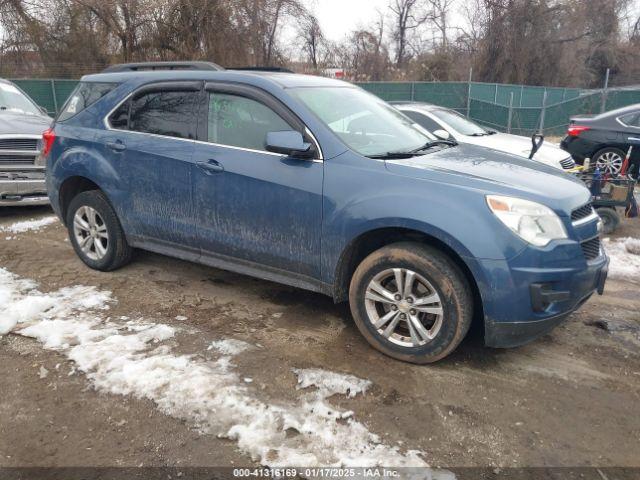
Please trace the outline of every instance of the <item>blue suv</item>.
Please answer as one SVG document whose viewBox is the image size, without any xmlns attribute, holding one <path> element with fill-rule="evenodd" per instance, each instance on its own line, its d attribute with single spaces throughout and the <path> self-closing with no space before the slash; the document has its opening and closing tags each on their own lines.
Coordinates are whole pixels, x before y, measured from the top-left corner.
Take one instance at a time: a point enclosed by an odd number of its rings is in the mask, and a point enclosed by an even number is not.
<svg viewBox="0 0 640 480">
<path fill-rule="evenodd" d="M 589 192 L 578 180 L 555 169 L 505 153 L 436 139 L 387 103 L 350 84 L 337 80 L 279 72 L 229 71 L 208 63 L 120 64 L 100 74 L 84 76 L 50 130 L 44 134 L 42 150 L 47 162 L 47 188 L 52 205 L 69 230 L 70 241 L 80 258 L 91 268 L 108 271 L 124 266 L 136 247 L 326 294 L 338 302 L 348 300 L 358 328 L 372 346 L 393 358 L 416 363 L 434 362 L 450 354 L 464 338 L 474 318 L 484 323 L 485 344 L 495 347 L 519 346 L 549 331 L 605 285 L 608 259 L 599 241 L 600 222 L 591 205 Z"/>
</svg>

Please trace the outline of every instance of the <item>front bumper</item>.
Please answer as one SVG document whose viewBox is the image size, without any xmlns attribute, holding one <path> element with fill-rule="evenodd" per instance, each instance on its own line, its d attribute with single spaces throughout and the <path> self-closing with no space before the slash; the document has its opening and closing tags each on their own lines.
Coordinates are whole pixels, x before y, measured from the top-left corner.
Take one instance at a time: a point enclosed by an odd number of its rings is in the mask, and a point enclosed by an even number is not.
<svg viewBox="0 0 640 480">
<path fill-rule="evenodd" d="M 505 348 L 523 345 L 547 333 L 565 320 L 567 316 L 579 308 L 595 293 L 603 293 L 607 277 L 609 260 L 603 250 L 599 257 L 589 262 L 582 258 L 565 256 L 564 261 L 556 259 L 547 263 L 536 261 L 527 255 L 510 262 L 505 262 L 501 265 L 492 264 L 494 275 L 498 275 L 500 287 L 494 289 L 489 295 L 489 301 L 485 302 L 485 344 L 490 347 Z M 521 265 L 552 265 L 547 268 L 530 267 Z"/>
<path fill-rule="evenodd" d="M 0 172 L 0 206 L 42 205 L 49 204 L 45 182 L 45 175 L 43 170 L 30 170 L 28 171 L 16 171 Z"/>
</svg>

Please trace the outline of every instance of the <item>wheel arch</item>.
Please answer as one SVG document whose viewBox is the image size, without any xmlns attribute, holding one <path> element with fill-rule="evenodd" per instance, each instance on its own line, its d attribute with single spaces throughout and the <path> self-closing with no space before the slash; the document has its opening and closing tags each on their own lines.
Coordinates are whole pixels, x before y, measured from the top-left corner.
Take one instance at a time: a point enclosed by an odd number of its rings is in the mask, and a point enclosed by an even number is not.
<svg viewBox="0 0 640 480">
<path fill-rule="evenodd" d="M 82 175 L 75 175 L 67 178 L 61 183 L 58 193 L 60 214 L 63 219 L 66 219 L 68 207 L 74 197 L 83 192 L 93 190 L 99 190 L 106 194 L 102 188 L 94 181 Z"/>
<path fill-rule="evenodd" d="M 469 264 L 468 258 L 457 249 L 453 247 L 451 243 L 439 238 L 435 235 L 411 228 L 401 227 L 384 227 L 365 231 L 351 241 L 343 251 L 336 267 L 334 276 L 333 293 L 334 302 L 342 302 L 348 298 L 349 286 L 352 277 L 358 265 L 370 254 L 384 246 L 403 241 L 412 241 L 434 247 L 448 256 L 458 267 L 467 281 L 473 292 L 474 310 L 474 318 L 484 319 L 482 295 L 474 272 L 474 266 Z"/>
</svg>

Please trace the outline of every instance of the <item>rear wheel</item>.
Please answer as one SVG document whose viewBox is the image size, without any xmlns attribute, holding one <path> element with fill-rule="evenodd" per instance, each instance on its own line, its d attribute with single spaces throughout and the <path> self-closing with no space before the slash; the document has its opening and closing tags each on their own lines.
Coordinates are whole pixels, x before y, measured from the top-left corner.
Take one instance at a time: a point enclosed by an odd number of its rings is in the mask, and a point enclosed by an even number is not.
<svg viewBox="0 0 640 480">
<path fill-rule="evenodd" d="M 624 163 L 625 154 L 622 150 L 612 147 L 608 147 L 597 152 L 594 156 L 593 163 L 601 172 L 615 175 L 619 173 L 622 167 L 623 161 Z"/>
<path fill-rule="evenodd" d="M 104 271 L 110 271 L 121 267 L 130 261 L 132 253 L 132 249 L 127 242 L 119 221 L 113 209 L 102 192 L 98 190 L 82 192 L 72 199 L 68 208 L 66 222 L 69 233 L 70 240 L 77 254 L 85 264 L 94 269 Z"/>
<path fill-rule="evenodd" d="M 465 336 L 470 326 L 473 313 L 473 298 L 467 281 L 454 262 L 438 250 L 418 243 L 402 242 L 385 247 L 368 256 L 357 268 L 350 285 L 350 305 L 357 327 L 372 346 L 393 358 L 418 364 L 431 363 L 445 357 L 455 349 Z"/>
</svg>

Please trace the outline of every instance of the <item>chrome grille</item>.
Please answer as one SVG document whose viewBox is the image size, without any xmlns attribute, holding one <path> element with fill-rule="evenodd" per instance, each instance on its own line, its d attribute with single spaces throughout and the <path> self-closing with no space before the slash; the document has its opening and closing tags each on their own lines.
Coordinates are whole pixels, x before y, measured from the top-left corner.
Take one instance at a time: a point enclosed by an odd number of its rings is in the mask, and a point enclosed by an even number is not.
<svg viewBox="0 0 640 480">
<path fill-rule="evenodd" d="M 36 155 L 3 155 L 0 151 L 0 166 L 5 165 L 35 165 Z"/>
<path fill-rule="evenodd" d="M 33 151 L 37 150 L 38 138 L 10 138 L 8 139 L 0 139 L 0 151 L 5 150 L 20 150 Z"/>
<path fill-rule="evenodd" d="M 601 244 L 599 236 L 583 242 L 582 241 L 581 245 L 583 253 L 587 261 L 595 259 L 600 255 Z"/>
<path fill-rule="evenodd" d="M 588 203 L 583 206 L 576 209 L 571 213 L 571 221 L 575 222 L 590 216 L 594 212 L 592 203 Z"/>
<path fill-rule="evenodd" d="M 562 168 L 566 170 L 574 168 L 576 166 L 575 162 L 572 157 L 567 157 L 567 158 L 560 161 Z"/>
</svg>

